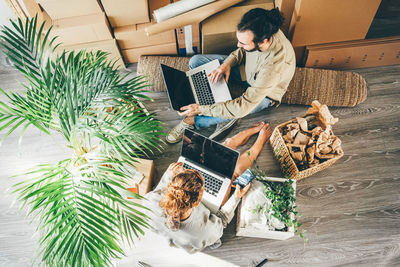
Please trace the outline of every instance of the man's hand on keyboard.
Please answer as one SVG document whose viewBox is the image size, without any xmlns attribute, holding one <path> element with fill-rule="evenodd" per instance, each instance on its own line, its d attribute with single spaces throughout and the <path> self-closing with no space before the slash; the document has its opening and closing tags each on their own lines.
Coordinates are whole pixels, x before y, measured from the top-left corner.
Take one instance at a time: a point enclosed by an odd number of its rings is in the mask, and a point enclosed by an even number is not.
<svg viewBox="0 0 400 267">
<path fill-rule="evenodd" d="M 181 108 L 181 112 L 179 112 L 177 113 L 181 116 L 190 117 L 195 116 L 201 113 L 200 106 L 199 104 L 189 104 L 191 105 L 184 106 Z"/>
<path fill-rule="evenodd" d="M 225 76 L 226 83 L 227 82 L 228 82 L 230 74 L 231 68 L 231 66 L 225 63 L 223 63 L 216 69 L 209 74 L 210 80 L 212 83 L 217 82 L 221 77 Z"/>
</svg>

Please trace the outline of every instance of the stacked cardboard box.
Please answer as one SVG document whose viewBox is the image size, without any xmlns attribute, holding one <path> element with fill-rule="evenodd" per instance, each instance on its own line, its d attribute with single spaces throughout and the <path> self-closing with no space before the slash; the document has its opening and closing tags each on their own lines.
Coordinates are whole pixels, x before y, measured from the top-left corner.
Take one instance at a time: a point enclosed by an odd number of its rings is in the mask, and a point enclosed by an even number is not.
<svg viewBox="0 0 400 267">
<path fill-rule="evenodd" d="M 118 47 L 117 43 L 115 39 L 108 39 L 110 40 L 97 41 L 93 42 L 83 43 L 74 44 L 66 46 L 59 46 L 56 51 L 57 52 L 62 52 L 63 50 L 68 51 L 86 51 L 95 52 L 99 50 L 102 51 L 106 52 L 109 54 L 107 58 L 112 62 L 116 62 L 116 66 L 123 67 L 125 66 L 119 50 Z"/>
<path fill-rule="evenodd" d="M 237 42 L 236 35 L 236 27 L 243 14 L 254 8 L 263 8 L 269 10 L 275 7 L 272 0 L 249 0 L 218 13 L 208 18 L 201 23 L 201 32 L 202 54 L 227 54 L 236 49 Z"/>
<path fill-rule="evenodd" d="M 147 36 L 144 30 L 145 27 L 152 23 L 144 23 L 146 24 L 129 25 L 121 27 L 115 28 L 114 31 L 115 36 L 122 50 L 143 47 L 149 47 L 157 45 L 160 45 L 168 43 L 175 43 L 175 35 L 174 31 L 168 31 L 155 35 L 151 36 Z"/>
<path fill-rule="evenodd" d="M 183 56 L 187 56 L 199 53 L 201 52 L 200 39 L 200 23 L 194 23 L 196 24 L 187 25 L 183 27 L 180 27 L 176 28 L 176 39 L 177 43 L 178 55 Z M 173 0 L 172 2 L 177 2 L 177 0 Z"/>
<path fill-rule="evenodd" d="M 176 34 L 178 49 L 178 54 L 181 56 L 187 56 L 200 53 L 201 52 L 200 41 L 200 26 L 197 22 L 197 24 L 193 24 L 182 27 L 177 28 L 176 30 Z"/>
<path fill-rule="evenodd" d="M 155 22 L 148 22 L 146 23 L 140 23 L 118 27 L 114 28 L 114 34 L 122 51 L 122 53 L 126 62 L 131 63 L 138 62 L 139 57 L 142 55 L 176 55 L 177 53 L 175 30 L 171 30 L 148 37 L 144 29 Z M 149 0 L 149 9 L 151 13 L 155 10 L 170 3 L 170 0 Z"/>
<path fill-rule="evenodd" d="M 143 179 L 137 184 L 132 188 L 128 188 L 128 190 L 133 191 L 131 192 L 137 193 L 143 196 L 151 190 L 152 185 L 154 176 L 155 176 L 155 168 L 153 160 L 151 160 L 135 158 L 136 162 L 137 161 L 134 165 L 139 173 L 143 174 Z"/>
<path fill-rule="evenodd" d="M 55 20 L 56 19 L 72 17 L 78 17 L 83 15 L 100 13 L 103 11 L 97 0 L 83 0 L 85 1 L 79 0 L 36 0 L 39 5 L 47 12 L 51 19 Z"/>
<path fill-rule="evenodd" d="M 49 21 L 53 28 L 50 37 L 58 36 L 58 40 L 61 44 L 57 49 L 58 52 L 64 51 L 76 51 L 83 50 L 94 51 L 101 50 L 109 53 L 108 59 L 117 62 L 117 66 L 121 67 L 125 66 L 120 53 L 116 42 L 113 38 L 112 32 L 106 16 L 101 6 L 97 0 L 87 0 L 83 1 L 75 0 L 36 0 L 40 7 L 42 17 Z"/>
<path fill-rule="evenodd" d="M 284 20 L 283 24 L 281 27 L 281 29 L 286 36 L 289 36 L 289 29 L 293 13 L 296 0 L 275 0 L 275 7 L 277 7 L 279 9 L 283 16 Z"/>
<path fill-rule="evenodd" d="M 112 27 L 114 28 L 128 25 L 132 25 L 140 23 L 145 23 L 150 22 L 148 5 L 147 0 L 100 0 L 108 17 Z"/>
<path fill-rule="evenodd" d="M 111 29 L 110 28 L 105 14 L 102 12 L 96 14 L 84 15 L 77 17 L 71 17 L 56 19 L 53 20 L 53 28 L 51 32 L 51 36 L 58 36 L 58 41 L 62 43 L 63 46 L 89 42 L 107 40 L 112 39 Z"/>
<path fill-rule="evenodd" d="M 343 70 L 348 69 L 360 68 L 390 65 L 400 64 L 400 36 L 382 38 L 362 40 L 342 42 L 307 46 L 307 60 L 305 66 L 307 67 L 335 69 L 339 69 Z"/>
<path fill-rule="evenodd" d="M 364 39 L 367 33 L 381 0 L 339 0 L 335 1 L 313 0 L 301 1 L 303 0 L 297 0 L 295 6 L 291 22 L 293 30 L 291 41 L 294 47 L 300 46 L 353 40 Z"/>
<path fill-rule="evenodd" d="M 295 49 L 298 66 L 302 66 L 306 60 L 304 56 L 306 46 L 328 43 L 364 39 L 367 33 L 381 0 L 339 0 L 335 1 L 313 0 L 277 0 L 276 3 L 284 15 L 285 20 L 291 22 L 283 25 L 283 28 Z"/>
</svg>

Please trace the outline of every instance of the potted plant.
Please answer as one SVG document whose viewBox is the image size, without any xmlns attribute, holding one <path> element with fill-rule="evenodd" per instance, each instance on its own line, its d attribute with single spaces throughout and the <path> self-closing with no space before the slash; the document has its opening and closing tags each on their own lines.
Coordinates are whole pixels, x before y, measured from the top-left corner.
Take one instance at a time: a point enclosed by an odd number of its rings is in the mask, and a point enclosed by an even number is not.
<svg viewBox="0 0 400 267">
<path fill-rule="evenodd" d="M 133 166 L 135 157 L 142 157 L 157 149 L 161 149 L 160 140 L 162 133 L 161 123 L 143 108 L 142 100 L 150 99 L 143 94 L 147 84 L 143 77 L 128 78 L 121 75 L 112 62 L 106 61 L 107 54 L 100 51 L 95 53 L 83 52 L 64 52 L 56 56 L 54 52 L 56 39 L 49 39 L 49 32 L 44 34 L 43 25 L 37 25 L 37 17 L 24 23 L 20 20 L 13 22 L 11 27 L 2 27 L 0 35 L 3 51 L 26 79 L 24 94 L 8 93 L 0 88 L 0 93 L 8 98 L 8 102 L 0 101 L 0 132 L 3 136 L 1 141 L 17 129 L 21 129 L 21 138 L 28 127 L 36 127 L 48 135 L 59 134 L 64 137 L 66 146 L 70 149 L 71 156 L 57 163 L 42 164 L 23 174 L 24 180 L 14 185 L 14 192 L 18 194 L 18 198 L 29 210 L 30 215 L 39 221 L 38 231 L 41 235 L 39 253 L 44 264 L 52 266 L 98 266 L 111 265 L 111 259 L 123 256 L 122 242 L 128 241 L 131 245 L 134 236 L 141 234 L 148 224 L 142 210 L 146 208 L 126 198 L 128 197 L 141 198 L 126 189 L 129 179 L 135 172 Z"/>
<path fill-rule="evenodd" d="M 249 192 L 244 196 L 238 213 L 237 236 L 244 236 L 284 240 L 292 237 L 297 230 L 300 224 L 296 219 L 296 181 L 291 179 L 270 177 L 263 171 L 258 168 L 252 170 L 255 178 Z M 303 233 L 299 234 L 302 238 Z"/>
</svg>

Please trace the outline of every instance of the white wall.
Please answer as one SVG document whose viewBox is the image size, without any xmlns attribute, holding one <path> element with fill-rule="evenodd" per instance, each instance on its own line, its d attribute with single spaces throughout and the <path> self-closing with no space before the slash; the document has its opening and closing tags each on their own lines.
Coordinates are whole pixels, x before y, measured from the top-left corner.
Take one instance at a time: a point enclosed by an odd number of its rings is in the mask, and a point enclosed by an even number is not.
<svg viewBox="0 0 400 267">
<path fill-rule="evenodd" d="M 8 5 L 5 1 L 6 0 L 0 0 L 0 25 L 10 25 L 9 20 L 9 19 L 13 19 L 16 18 L 16 17 Z"/>
</svg>

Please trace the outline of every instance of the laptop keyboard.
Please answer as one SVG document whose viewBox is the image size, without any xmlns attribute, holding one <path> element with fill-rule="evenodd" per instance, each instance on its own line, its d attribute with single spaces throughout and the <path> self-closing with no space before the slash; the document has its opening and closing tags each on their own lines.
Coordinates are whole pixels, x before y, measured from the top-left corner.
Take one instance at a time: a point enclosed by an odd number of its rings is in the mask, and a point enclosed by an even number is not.
<svg viewBox="0 0 400 267">
<path fill-rule="evenodd" d="M 192 76 L 191 76 L 194 87 L 198 98 L 199 104 L 203 105 L 214 104 L 215 102 L 207 76 L 205 70 L 193 74 Z"/>
<path fill-rule="evenodd" d="M 199 169 L 187 164 L 188 163 L 184 163 L 183 166 L 183 168 L 188 169 L 192 169 L 198 171 L 203 176 L 205 183 L 205 188 L 206 192 L 216 197 L 222 185 L 222 181 L 200 170 Z"/>
</svg>

